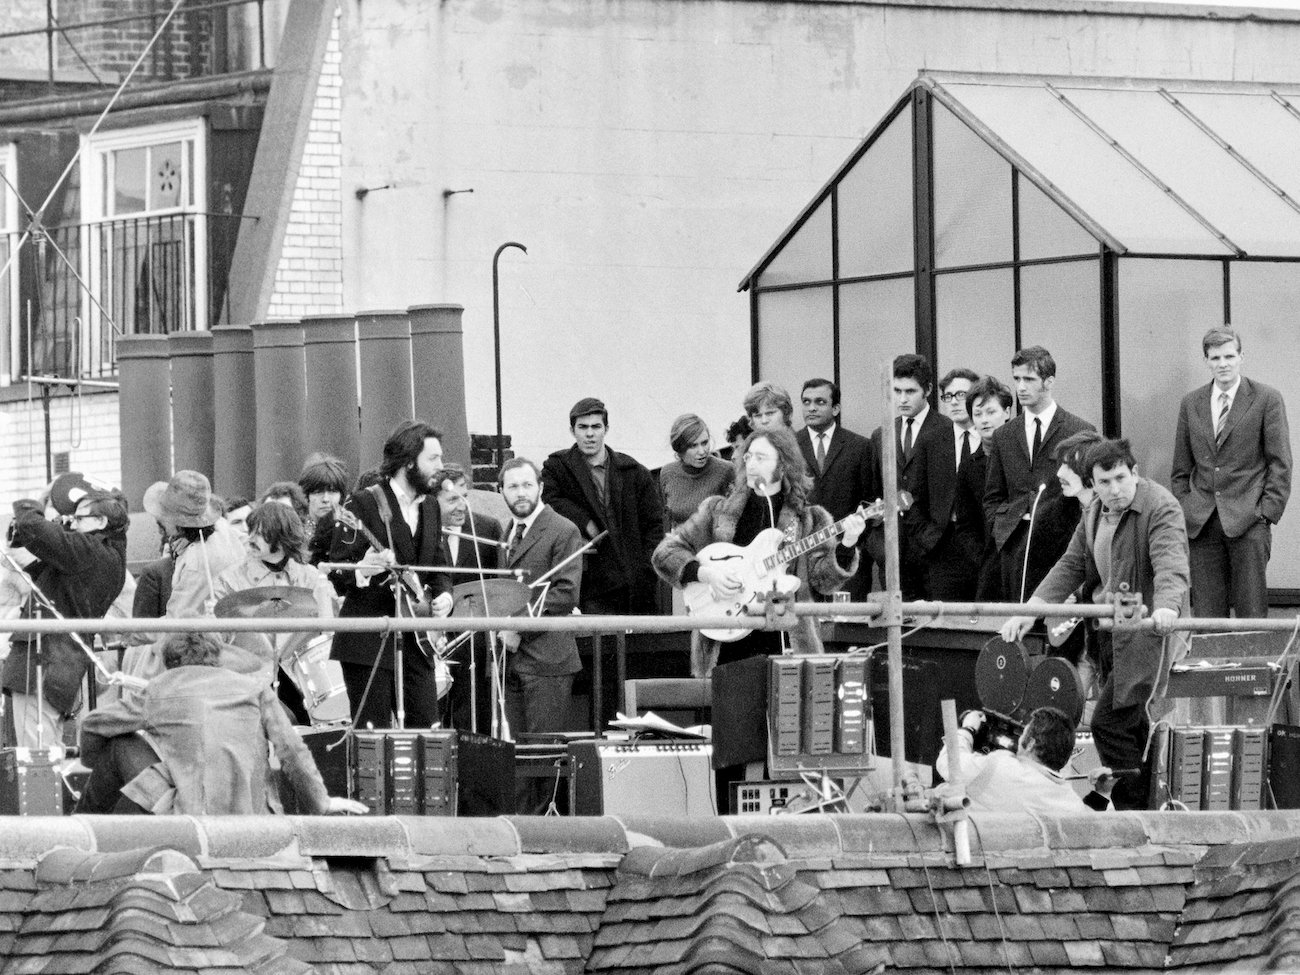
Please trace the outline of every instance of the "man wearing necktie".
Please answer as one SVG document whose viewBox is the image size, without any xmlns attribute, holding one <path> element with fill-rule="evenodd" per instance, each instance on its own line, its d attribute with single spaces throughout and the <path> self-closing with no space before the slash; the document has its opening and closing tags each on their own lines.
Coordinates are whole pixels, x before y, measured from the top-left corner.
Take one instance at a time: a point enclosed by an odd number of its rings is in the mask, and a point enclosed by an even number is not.
<svg viewBox="0 0 1300 975">
<path fill-rule="evenodd" d="M 583 570 L 582 558 L 569 558 L 584 544 L 576 525 L 541 501 L 540 473 L 531 461 L 516 456 L 503 464 L 499 476 L 500 491 L 513 516 L 505 526 L 508 537 L 505 567 L 524 571 L 524 582 L 531 587 L 545 575 L 548 580 L 533 590 L 529 600 L 535 601 L 545 592 L 540 616 L 569 616 L 578 602 Z M 582 669 L 573 632 L 558 631 L 523 633 L 508 631 L 499 634 L 508 654 L 505 685 L 507 718 L 512 734 L 573 730 L 572 691 L 575 676 Z M 551 576 L 546 575 L 563 562 L 563 568 Z"/>
<path fill-rule="evenodd" d="M 895 358 L 893 365 L 893 397 L 897 415 L 894 421 L 896 442 L 898 487 L 916 497 L 919 472 L 918 457 L 927 438 L 940 434 L 951 448 L 951 420 L 930 407 L 929 399 L 933 386 L 933 372 L 927 358 L 916 354 L 904 354 Z M 914 546 L 918 514 L 913 510 L 904 514 L 900 522 L 900 573 L 903 596 L 908 599 L 927 598 L 925 553 Z M 867 549 L 884 579 L 884 526 L 873 521 L 867 537 Z M 881 428 L 876 428 L 871 437 L 875 490 L 870 493 L 873 499 L 882 496 L 883 486 Z"/>
<path fill-rule="evenodd" d="M 1049 351 L 1039 345 L 1020 349 L 1011 360 L 1013 386 L 1023 415 L 997 430 L 987 446 L 989 456 L 984 498 L 985 513 L 999 557 L 1003 598 L 1017 603 L 1030 595 L 1063 553 L 1071 537 L 1039 530 L 1040 525 L 1060 524 L 1057 510 L 1064 502 L 1053 456 L 1056 445 L 1076 432 L 1094 429 L 1093 425 L 1058 406 L 1053 395 L 1057 365 Z"/>
<path fill-rule="evenodd" d="M 1271 527 L 1281 519 L 1290 493 L 1291 453 L 1284 399 L 1276 389 L 1240 375 L 1243 358 L 1240 335 L 1227 326 L 1210 330 L 1202 340 L 1203 352 L 1213 380 L 1183 397 L 1178 416 L 1170 488 L 1183 507 L 1190 541 L 1192 605 L 1196 617 L 1225 618 L 1231 609 L 1238 618 L 1265 618 L 1268 608 L 1266 569 L 1271 549 Z"/>
<path fill-rule="evenodd" d="M 794 436 L 814 483 L 809 502 L 824 507 L 837 522 L 858 509 L 858 505 L 875 501 L 870 442 L 866 438 L 843 427 L 840 422 L 841 392 L 837 384 L 826 378 L 811 378 L 804 383 L 801 395 L 804 425 Z M 854 574 L 843 586 L 855 601 L 863 601 L 870 590 L 870 568 Z M 820 594 L 814 593 L 815 598 L 827 598 Z"/>
<path fill-rule="evenodd" d="M 914 509 L 907 523 L 910 527 L 909 550 L 913 557 L 924 560 L 925 590 L 928 599 L 962 601 L 974 598 L 979 574 L 982 538 L 959 538 L 955 503 L 960 468 L 979 447 L 980 440 L 966 407 L 966 397 L 980 377 L 972 369 L 958 368 L 948 372 L 940 382 L 940 409 L 952 422 L 937 429 L 915 448 Z"/>
</svg>

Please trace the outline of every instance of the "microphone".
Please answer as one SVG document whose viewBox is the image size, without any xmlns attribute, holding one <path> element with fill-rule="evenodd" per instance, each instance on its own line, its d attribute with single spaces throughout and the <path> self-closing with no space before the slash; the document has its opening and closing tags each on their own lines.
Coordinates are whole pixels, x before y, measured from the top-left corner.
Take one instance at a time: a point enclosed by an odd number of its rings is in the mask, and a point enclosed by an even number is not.
<svg viewBox="0 0 1300 975">
<path fill-rule="evenodd" d="M 441 529 L 442 534 L 497 547 L 501 549 L 508 549 L 508 543 L 459 531 L 460 530 L 445 527 Z"/>
<path fill-rule="evenodd" d="M 1027 534 L 1024 559 L 1022 566 L 1022 581 L 1019 602 L 1024 604 L 1025 598 L 1025 589 L 1027 581 L 1027 568 L 1037 508 L 1039 501 L 1047 486 L 1046 482 L 1042 482 L 1039 486 L 1032 505 L 1030 513 L 1029 526 Z"/>
</svg>

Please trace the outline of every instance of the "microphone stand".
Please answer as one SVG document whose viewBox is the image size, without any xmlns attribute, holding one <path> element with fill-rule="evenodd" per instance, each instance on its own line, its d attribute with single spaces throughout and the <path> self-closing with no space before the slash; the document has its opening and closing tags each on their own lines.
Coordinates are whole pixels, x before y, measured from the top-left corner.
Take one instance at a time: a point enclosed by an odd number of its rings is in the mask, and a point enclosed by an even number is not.
<svg viewBox="0 0 1300 975">
<path fill-rule="evenodd" d="M 86 654 L 95 670 L 100 674 L 107 683 L 141 690 L 148 682 L 121 672 L 110 672 L 94 652 L 77 633 L 68 634 L 74 643 Z M 31 592 L 45 609 L 55 618 L 61 620 L 66 619 L 56 606 L 43 592 L 28 573 L 22 568 L 8 551 L 0 549 L 0 556 L 9 566 L 25 580 Z"/>
<path fill-rule="evenodd" d="M 1040 484 L 1031 507 L 1029 523 L 1026 540 L 1025 552 L 1022 567 L 1022 577 L 1019 602 L 1023 604 L 1025 599 L 1025 592 L 1027 581 L 1027 569 L 1038 503 L 1047 486 L 1045 482 Z"/>
</svg>

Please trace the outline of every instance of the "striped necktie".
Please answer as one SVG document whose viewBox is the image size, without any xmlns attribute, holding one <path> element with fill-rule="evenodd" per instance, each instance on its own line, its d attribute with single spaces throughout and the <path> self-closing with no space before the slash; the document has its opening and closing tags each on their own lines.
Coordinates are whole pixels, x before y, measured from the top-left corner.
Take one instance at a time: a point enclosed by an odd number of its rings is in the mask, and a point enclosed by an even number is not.
<svg viewBox="0 0 1300 975">
<path fill-rule="evenodd" d="M 1220 401 L 1220 408 L 1215 423 L 1215 437 L 1216 447 L 1221 447 L 1226 435 L 1226 420 L 1230 411 L 1231 405 L 1231 401 L 1226 392 L 1221 392 L 1219 397 Z"/>
</svg>

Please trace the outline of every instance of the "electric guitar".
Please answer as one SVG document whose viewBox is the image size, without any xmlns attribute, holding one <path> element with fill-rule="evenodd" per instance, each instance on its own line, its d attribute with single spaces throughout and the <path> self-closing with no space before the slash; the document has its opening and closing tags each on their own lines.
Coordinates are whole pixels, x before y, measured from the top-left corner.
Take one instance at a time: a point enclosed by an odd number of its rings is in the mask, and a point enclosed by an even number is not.
<svg viewBox="0 0 1300 975">
<path fill-rule="evenodd" d="M 391 569 L 401 583 L 395 589 L 399 603 L 400 615 L 407 617 L 430 616 L 430 605 L 424 587 L 417 573 L 409 569 Z M 340 504 L 335 504 L 334 511 L 336 521 L 361 534 L 376 551 L 382 552 L 388 548 L 353 512 Z M 413 633 L 418 648 L 431 664 L 442 659 L 442 648 L 446 646 L 446 638 L 440 631 L 418 632 Z"/>
<path fill-rule="evenodd" d="M 736 596 L 723 599 L 716 598 L 710 585 L 700 580 L 684 586 L 684 601 L 690 616 L 701 617 L 719 616 L 744 617 L 750 605 L 762 605 L 767 593 L 773 591 L 786 595 L 797 592 L 801 583 L 799 578 L 784 571 L 785 566 L 807 552 L 843 533 L 851 515 L 797 541 L 786 544 L 785 532 L 775 528 L 764 529 L 745 547 L 723 542 L 715 542 L 701 549 L 696 558 L 700 565 L 724 566 L 741 579 L 742 588 Z M 721 642 L 735 642 L 750 633 L 750 628 L 701 630 L 704 635 Z M 869 505 L 860 505 L 855 513 L 869 520 L 879 520 L 884 516 L 885 502 L 880 499 Z M 899 491 L 899 513 L 909 510 L 914 500 L 907 491 Z"/>
</svg>

